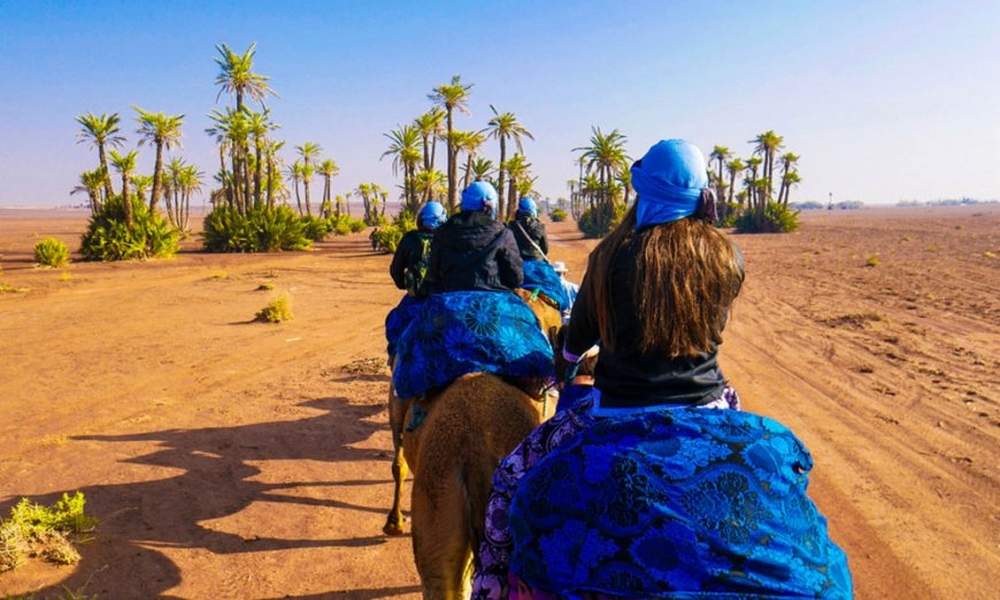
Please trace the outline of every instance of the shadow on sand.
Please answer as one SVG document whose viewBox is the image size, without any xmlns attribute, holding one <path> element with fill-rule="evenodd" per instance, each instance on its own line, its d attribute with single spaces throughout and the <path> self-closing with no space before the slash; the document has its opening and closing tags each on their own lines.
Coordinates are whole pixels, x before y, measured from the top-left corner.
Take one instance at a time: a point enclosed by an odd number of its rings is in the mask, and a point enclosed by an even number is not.
<svg viewBox="0 0 1000 600">
<path fill-rule="evenodd" d="M 55 586 L 35 591 L 35 598 L 62 597 L 66 590 L 81 591 L 86 597 L 113 598 L 170 598 L 163 593 L 181 583 L 181 569 L 156 548 L 185 548 L 205 556 L 320 547 L 368 547 L 387 543 L 384 535 L 338 539 L 283 539 L 251 535 L 247 537 L 206 528 L 202 523 L 235 515 L 255 502 L 288 503 L 383 515 L 387 509 L 324 498 L 321 491 L 308 492 L 309 487 L 364 486 L 388 482 L 387 478 L 356 480 L 265 482 L 251 480 L 262 471 L 251 463 L 273 460 L 308 460 L 334 463 L 350 461 L 391 461 L 391 453 L 350 447 L 366 440 L 381 427 L 369 418 L 383 410 L 382 406 L 352 405 L 344 398 L 320 398 L 299 405 L 325 411 L 317 417 L 232 427 L 159 431 L 119 436 L 77 436 L 74 440 L 104 443 L 155 442 L 163 449 L 125 461 L 181 471 L 175 476 L 147 481 L 80 488 L 87 500 L 87 513 L 102 519 L 95 541 L 80 547 L 83 559 L 68 578 Z M 337 590 L 293 598 L 384 598 L 419 592 L 419 586 Z M 61 497 L 61 492 L 30 500 L 49 506 Z M 232 590 L 240 597 L 259 597 L 250 590 Z M 389 475 L 389 465 L 378 473 Z M 163 476 L 158 468 L 152 477 Z M 229 597 L 222 589 L 218 597 Z"/>
</svg>

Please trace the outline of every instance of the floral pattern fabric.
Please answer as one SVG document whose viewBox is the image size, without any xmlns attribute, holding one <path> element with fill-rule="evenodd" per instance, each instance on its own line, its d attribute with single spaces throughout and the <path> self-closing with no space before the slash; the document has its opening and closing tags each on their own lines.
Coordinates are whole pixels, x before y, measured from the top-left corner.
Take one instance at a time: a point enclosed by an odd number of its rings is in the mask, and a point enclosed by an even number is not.
<svg viewBox="0 0 1000 600">
<path fill-rule="evenodd" d="M 407 294 L 402 297 L 400 303 L 389 312 L 385 321 L 385 331 L 387 343 L 387 352 L 390 357 L 396 355 L 396 346 L 401 335 L 418 314 L 426 297 L 418 297 Z"/>
<path fill-rule="evenodd" d="M 521 298 L 511 292 L 463 291 L 434 294 L 426 299 L 413 319 L 400 336 L 397 345 L 397 364 L 393 374 L 393 384 L 399 397 L 406 398 L 418 396 L 434 388 L 443 386 L 469 373 L 482 372 L 525 378 L 554 378 L 552 346 L 541 330 L 534 314 Z"/>
<path fill-rule="evenodd" d="M 767 418 L 739 411 L 683 408 L 609 418 L 593 417 L 591 399 L 539 426 L 501 465 L 494 476 L 494 489 L 487 511 L 486 538 L 479 551 L 473 598 L 689 598 L 852 598 L 852 585 L 845 554 L 827 537 L 826 521 L 806 495 L 807 473 L 813 463 L 807 449 L 787 428 Z"/>
</svg>

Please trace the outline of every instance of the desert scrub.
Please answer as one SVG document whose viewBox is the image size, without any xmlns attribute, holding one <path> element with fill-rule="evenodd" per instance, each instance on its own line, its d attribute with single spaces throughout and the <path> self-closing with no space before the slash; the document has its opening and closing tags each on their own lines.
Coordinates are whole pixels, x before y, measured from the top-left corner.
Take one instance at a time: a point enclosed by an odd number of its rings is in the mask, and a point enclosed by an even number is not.
<svg viewBox="0 0 1000 600">
<path fill-rule="evenodd" d="M 50 562 L 65 564 L 74 564 L 81 559 L 71 540 L 74 535 L 92 531 L 96 526 L 96 520 L 84 514 L 85 498 L 80 491 L 71 496 L 67 492 L 51 507 L 40 506 L 24 498 L 11 509 L 10 518 L 0 521 L 0 572 L 11 570 L 23 563 L 25 557 L 38 557 Z"/>
<path fill-rule="evenodd" d="M 873 268 L 879 265 L 879 258 L 878 254 L 874 254 L 869 256 L 866 261 L 865 266 Z"/>
<path fill-rule="evenodd" d="M 256 289 L 258 291 L 266 291 L 273 290 L 275 286 L 273 282 L 264 282 L 259 285 Z"/>
<path fill-rule="evenodd" d="M 255 320 L 263 322 L 276 323 L 293 319 L 288 298 L 283 295 L 270 302 L 262 309 L 256 313 Z"/>
<path fill-rule="evenodd" d="M 54 238 L 45 238 L 34 245 L 34 254 L 35 262 L 42 266 L 45 266 L 57 268 L 62 267 L 69 263 L 70 257 L 70 253 L 67 245 L 63 242 Z"/>
</svg>

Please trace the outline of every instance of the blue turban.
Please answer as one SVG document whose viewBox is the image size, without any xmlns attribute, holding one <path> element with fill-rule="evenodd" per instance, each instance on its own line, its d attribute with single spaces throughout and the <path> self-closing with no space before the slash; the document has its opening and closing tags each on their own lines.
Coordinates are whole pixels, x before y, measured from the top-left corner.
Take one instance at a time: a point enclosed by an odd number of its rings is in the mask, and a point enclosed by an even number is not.
<svg viewBox="0 0 1000 600">
<path fill-rule="evenodd" d="M 440 202 L 432 200 L 426 203 L 420 211 L 418 219 L 421 226 L 430 229 L 435 229 L 447 220 L 447 215 L 444 207 Z"/>
<path fill-rule="evenodd" d="M 529 214 L 533 217 L 537 217 L 537 204 L 531 197 L 527 197 L 520 198 L 518 212 L 520 214 Z"/>
<path fill-rule="evenodd" d="M 703 154 L 696 146 L 681 139 L 661 140 L 649 150 L 646 155 L 631 167 L 632 185 L 638 194 L 636 230 L 654 225 L 668 223 L 693 215 L 697 211 L 702 190 L 709 186 L 706 164 Z"/>
<path fill-rule="evenodd" d="M 461 202 L 461 209 L 464 211 L 468 210 L 477 211 L 485 210 L 491 213 L 495 211 L 498 198 L 497 192 L 493 185 L 487 182 L 481 181 L 476 181 L 463 191 Z"/>
</svg>

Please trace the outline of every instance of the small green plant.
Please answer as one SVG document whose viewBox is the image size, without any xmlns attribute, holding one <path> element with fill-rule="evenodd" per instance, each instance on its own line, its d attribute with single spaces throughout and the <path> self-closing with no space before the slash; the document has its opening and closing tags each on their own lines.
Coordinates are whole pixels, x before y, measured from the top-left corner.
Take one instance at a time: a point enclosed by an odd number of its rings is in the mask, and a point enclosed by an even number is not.
<svg viewBox="0 0 1000 600">
<path fill-rule="evenodd" d="M 293 315 L 290 309 L 290 303 L 287 297 L 281 296 L 270 302 L 262 309 L 256 313 L 255 320 L 263 322 L 278 323 L 292 319 Z"/>
<path fill-rule="evenodd" d="M 308 250 L 313 242 L 306 234 L 306 225 L 297 213 L 288 206 L 281 205 L 276 207 L 256 207 L 243 214 L 234 208 L 222 206 L 216 208 L 204 218 L 204 249 L 210 252 L 270 252 L 292 250 Z"/>
<path fill-rule="evenodd" d="M 4 283 L 0 283 L 0 294 L 13 293 L 23 293 L 29 290 L 27 288 L 16 288 L 8 284 Z"/>
<path fill-rule="evenodd" d="M 68 246 L 63 242 L 54 238 L 45 238 L 34 245 L 34 257 L 37 264 L 44 266 L 58 268 L 62 267 L 69 263 L 70 257 L 70 252 Z"/>
<path fill-rule="evenodd" d="M 873 268 L 879 265 L 879 258 L 878 254 L 874 254 L 869 256 L 865 263 L 867 267 Z"/>
<path fill-rule="evenodd" d="M 81 559 L 71 540 L 72 535 L 93 531 L 98 522 L 84 513 L 85 496 L 79 491 L 72 495 L 66 493 L 51 508 L 38 505 L 25 498 L 12 508 L 9 519 L 0 520 L 0 572 L 12 569 L 23 563 L 24 558 L 34 556 L 50 562 L 64 564 L 74 564 Z"/>
<path fill-rule="evenodd" d="M 562 222 L 566 220 L 568 215 L 564 209 L 557 208 L 552 210 L 549 215 L 551 220 L 554 222 Z"/>
</svg>

